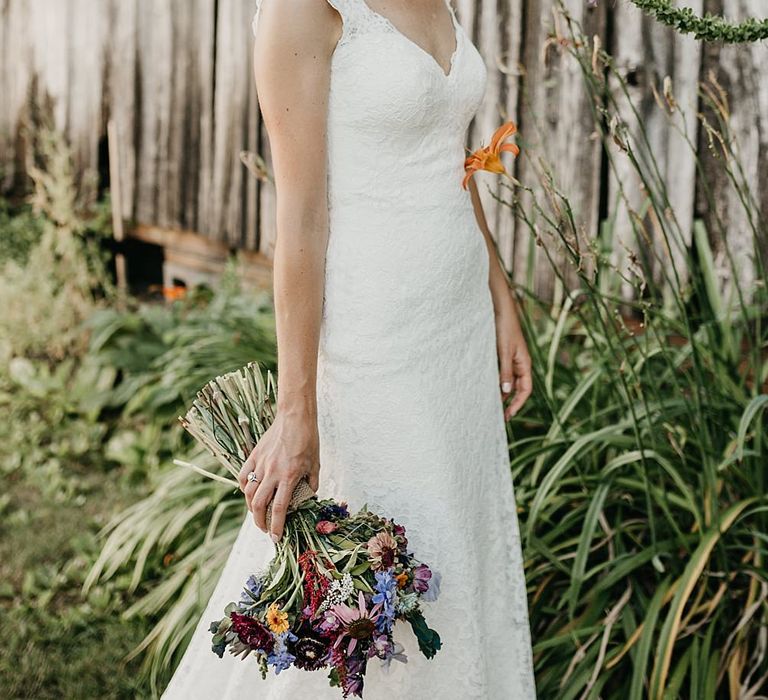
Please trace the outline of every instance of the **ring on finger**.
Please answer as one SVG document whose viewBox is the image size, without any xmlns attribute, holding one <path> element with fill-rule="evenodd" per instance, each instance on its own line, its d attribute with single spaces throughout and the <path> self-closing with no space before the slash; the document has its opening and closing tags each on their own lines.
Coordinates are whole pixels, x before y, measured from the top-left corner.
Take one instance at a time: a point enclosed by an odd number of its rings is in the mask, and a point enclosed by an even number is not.
<svg viewBox="0 0 768 700">
<path fill-rule="evenodd" d="M 249 472 L 246 478 L 249 483 L 258 483 L 262 480 L 256 476 L 255 472 Z"/>
</svg>

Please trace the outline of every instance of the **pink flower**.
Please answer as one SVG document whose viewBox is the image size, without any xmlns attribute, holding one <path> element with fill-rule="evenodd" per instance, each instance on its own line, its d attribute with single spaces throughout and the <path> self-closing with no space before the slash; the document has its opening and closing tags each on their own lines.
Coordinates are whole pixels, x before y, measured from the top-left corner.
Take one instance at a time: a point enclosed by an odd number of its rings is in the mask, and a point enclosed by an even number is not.
<svg viewBox="0 0 768 700">
<path fill-rule="evenodd" d="M 317 523 L 315 528 L 317 532 L 324 535 L 328 535 L 334 532 L 338 529 L 338 525 L 332 521 L 326 520 L 321 520 L 317 522 Z"/>
<path fill-rule="evenodd" d="M 367 547 L 371 563 L 371 567 L 374 571 L 387 569 L 393 566 L 397 552 L 398 543 L 387 531 L 382 530 L 368 540 Z"/>
<path fill-rule="evenodd" d="M 336 605 L 331 609 L 334 614 L 344 626 L 342 632 L 335 641 L 334 647 L 338 646 L 344 638 L 349 637 L 350 641 L 347 650 L 347 654 L 351 654 L 354 650 L 358 640 L 368 639 L 372 637 L 376 630 L 376 623 L 382 604 L 375 605 L 371 610 L 367 610 L 366 602 L 363 592 L 359 590 L 358 603 L 358 608 L 354 608 L 345 604 Z"/>
</svg>

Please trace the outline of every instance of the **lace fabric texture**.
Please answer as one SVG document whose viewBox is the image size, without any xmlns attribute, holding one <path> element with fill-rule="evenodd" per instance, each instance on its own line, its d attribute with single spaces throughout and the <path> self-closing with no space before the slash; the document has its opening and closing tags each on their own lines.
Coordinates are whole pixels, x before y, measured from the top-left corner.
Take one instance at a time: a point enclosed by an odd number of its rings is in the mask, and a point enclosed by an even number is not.
<svg viewBox="0 0 768 700">
<path fill-rule="evenodd" d="M 327 0 L 341 15 L 344 29 L 333 55 L 327 126 L 329 233 L 317 381 L 322 496 L 347 500 L 352 510 L 365 504 L 405 525 L 412 551 L 442 574 L 441 597 L 424 607 L 428 622 L 442 635 L 443 647 L 433 660 L 425 660 L 408 625 L 396 628 L 396 639 L 403 644 L 409 661 L 384 668 L 376 658 L 369 663 L 364 695 L 368 700 L 439 697 L 445 700 L 528 700 L 536 698 L 526 591 L 518 523 L 499 388 L 493 307 L 488 283 L 489 255 L 467 192 L 461 188 L 466 131 L 484 96 L 487 78 L 485 63 L 449 7 L 457 39 L 449 71 L 362 0 Z M 216 657 L 210 650 L 209 622 L 220 617 L 226 602 L 237 599 L 247 575 L 262 570 L 274 553 L 273 544 L 247 518 L 187 650 L 163 698 L 180 698 L 338 699 L 341 691 L 328 687 L 326 674 L 289 670 L 262 681 L 255 661 Z M 254 35 L 261 7 L 257 0 Z"/>
</svg>

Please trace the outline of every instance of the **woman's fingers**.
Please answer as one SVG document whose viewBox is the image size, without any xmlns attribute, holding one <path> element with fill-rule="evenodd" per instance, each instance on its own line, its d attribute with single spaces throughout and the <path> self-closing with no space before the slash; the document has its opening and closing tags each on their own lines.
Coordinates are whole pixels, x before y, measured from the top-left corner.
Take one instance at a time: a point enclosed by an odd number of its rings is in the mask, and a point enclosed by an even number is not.
<svg viewBox="0 0 768 700">
<path fill-rule="evenodd" d="M 260 483 L 264 479 L 256 476 L 254 480 L 247 480 L 246 486 L 244 491 L 246 503 L 249 510 L 252 510 L 252 506 L 251 503 Z M 252 472 L 255 474 L 257 472 Z"/>
<path fill-rule="evenodd" d="M 319 474 L 320 468 L 319 464 L 307 475 L 307 481 L 311 489 L 315 492 L 317 492 L 319 488 Z"/>
<path fill-rule="evenodd" d="M 238 482 L 241 491 L 245 492 L 247 485 L 248 485 L 247 476 L 250 472 L 254 471 L 256 467 L 255 451 L 254 449 L 244 462 L 238 475 Z"/>
<path fill-rule="evenodd" d="M 521 359 L 516 365 L 515 392 L 514 397 L 505 411 L 505 419 L 510 419 L 519 411 L 530 396 L 532 392 L 532 376 L 530 360 Z"/>
<path fill-rule="evenodd" d="M 502 398 L 504 400 L 509 396 L 512 390 L 514 381 L 513 362 L 513 355 L 512 351 L 503 348 L 499 353 L 499 373 Z"/>
<path fill-rule="evenodd" d="M 283 481 L 278 485 L 272 505 L 270 529 L 270 536 L 274 542 L 278 542 L 282 536 L 288 507 L 290 503 L 295 486 L 298 482 L 298 478 L 293 478 L 295 479 Z"/>
<path fill-rule="evenodd" d="M 273 498 L 277 487 L 277 483 L 273 481 L 267 476 L 264 481 L 260 483 L 250 503 L 250 508 L 255 523 L 258 528 L 264 532 L 267 532 L 266 523 L 266 509 L 268 505 Z"/>
</svg>

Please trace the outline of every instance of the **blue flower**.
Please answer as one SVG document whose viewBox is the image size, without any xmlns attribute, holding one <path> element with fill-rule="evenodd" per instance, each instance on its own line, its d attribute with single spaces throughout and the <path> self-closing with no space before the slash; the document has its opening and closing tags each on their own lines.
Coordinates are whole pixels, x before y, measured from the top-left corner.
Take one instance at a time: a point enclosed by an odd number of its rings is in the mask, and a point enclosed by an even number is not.
<svg viewBox="0 0 768 700">
<path fill-rule="evenodd" d="M 275 645 L 272 651 L 267 658 L 267 664 L 274 667 L 276 675 L 291 666 L 296 657 L 287 650 L 287 641 L 295 642 L 299 638 L 289 630 L 285 632 L 275 636 Z"/>
<path fill-rule="evenodd" d="M 245 588 L 242 592 L 239 602 L 241 606 L 250 606 L 258 600 L 262 591 L 263 585 L 262 581 L 252 574 L 246 581 Z"/>
<path fill-rule="evenodd" d="M 342 502 L 340 503 L 330 503 L 325 505 L 320 509 L 319 518 L 320 520 L 325 519 L 330 520 L 337 519 L 341 519 L 349 517 L 349 511 L 346 502 Z"/>
<path fill-rule="evenodd" d="M 382 604 L 381 611 L 376 623 L 376 627 L 379 632 L 389 632 L 393 624 L 395 616 L 395 612 L 396 590 L 397 582 L 394 577 L 392 568 L 375 572 L 376 583 L 374 588 L 376 592 L 372 598 L 372 604 Z"/>
</svg>

